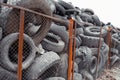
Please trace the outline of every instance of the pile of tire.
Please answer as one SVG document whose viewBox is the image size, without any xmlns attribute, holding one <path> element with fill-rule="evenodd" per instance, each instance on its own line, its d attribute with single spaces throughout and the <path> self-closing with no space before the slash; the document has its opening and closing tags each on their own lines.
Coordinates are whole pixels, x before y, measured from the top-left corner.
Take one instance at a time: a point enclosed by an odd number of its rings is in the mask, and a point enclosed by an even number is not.
<svg viewBox="0 0 120 80">
<path fill-rule="evenodd" d="M 105 24 L 104 22 L 100 21 L 99 17 L 95 14 L 93 10 L 88 8 L 84 9 L 80 9 L 80 8 L 73 5 L 62 0 L 18 0 L 20 1 L 14 3 L 16 3 L 16 5 L 41 12 L 47 15 L 62 19 L 69 23 L 69 19 L 72 18 L 76 23 L 76 30 L 74 30 L 76 33 L 75 37 L 76 43 L 76 47 L 74 65 L 74 80 L 95 80 L 97 75 L 97 77 L 99 77 L 101 73 L 105 68 L 107 63 L 109 52 L 111 52 L 110 57 L 110 62 L 109 66 L 113 66 L 116 62 L 120 61 L 120 29 L 116 28 L 110 23 Z M 67 80 L 68 65 L 69 51 L 69 29 L 68 31 L 69 26 L 67 24 L 61 23 L 45 18 L 42 21 L 40 16 L 32 17 L 35 16 L 29 13 L 25 13 L 25 19 L 29 19 L 25 21 L 24 43 L 22 61 L 22 73 L 23 71 L 22 79 L 25 80 Z M 0 80 L 17 80 L 18 58 L 18 48 L 19 24 L 20 17 L 19 10 L 15 9 L 9 9 L 7 10 L 2 10 L 0 14 Z M 113 29 L 110 31 L 112 40 L 111 46 L 109 46 L 109 39 L 108 37 L 109 33 L 108 28 L 109 28 Z M 88 23 L 90 24 L 79 24 L 82 22 Z M 100 51 L 99 49 L 100 42 L 101 44 Z M 99 63 L 98 60 L 98 56 L 99 58 Z M 29 16 L 29 18 L 26 17 Z M 100 38 L 101 35 L 101 40 Z M 98 54 L 99 51 L 99 56 Z"/>
</svg>

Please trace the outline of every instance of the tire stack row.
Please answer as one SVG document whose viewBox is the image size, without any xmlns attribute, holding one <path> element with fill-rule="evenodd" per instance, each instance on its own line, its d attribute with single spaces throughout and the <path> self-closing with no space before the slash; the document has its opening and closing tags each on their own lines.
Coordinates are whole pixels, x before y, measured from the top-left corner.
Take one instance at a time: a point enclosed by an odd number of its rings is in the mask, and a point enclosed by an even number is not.
<svg viewBox="0 0 120 80">
<path fill-rule="evenodd" d="M 76 39 L 76 49 L 75 53 L 74 70 L 74 80 L 95 80 L 97 75 L 97 77 L 99 77 L 101 73 L 105 68 L 107 64 L 109 49 L 111 53 L 110 58 L 110 62 L 109 66 L 113 66 L 116 62 L 120 61 L 120 29 L 116 29 L 110 22 L 106 24 L 101 21 L 100 21 L 99 17 L 95 14 L 93 10 L 86 8 L 88 9 L 81 9 L 78 7 L 73 6 L 71 3 L 67 3 L 61 0 L 24 0 L 26 1 L 22 0 L 18 2 L 16 2 L 16 5 L 35 10 L 39 12 L 41 12 L 47 15 L 56 17 L 64 20 L 69 21 L 70 17 L 72 17 L 75 21 L 77 23 L 75 33 L 76 31 L 75 41 Z M 39 16 L 33 15 L 29 13 L 25 13 L 25 28 L 24 37 L 23 58 L 22 68 L 23 74 L 22 76 L 23 80 L 67 80 L 68 62 L 69 54 L 68 50 L 69 42 L 68 25 L 60 23 L 59 22 L 44 18 Z M 8 9 L 8 10 L 4 12 L 4 11 L 0 13 L 0 80 L 17 80 L 18 58 L 18 47 L 19 25 L 18 23 L 20 19 L 19 12 L 19 10 L 15 9 Z M 108 27 L 112 28 L 111 33 L 112 42 L 111 44 L 111 48 L 109 47 L 108 42 Z M 101 40 L 101 44 L 100 51 L 99 51 L 100 33 L 101 31 L 101 36 L 102 36 Z M 86 22 L 90 24 L 88 24 L 80 25 L 79 22 Z M 99 64 L 97 60 L 97 58 L 98 60 L 98 50 L 100 53 L 99 56 Z"/>
</svg>

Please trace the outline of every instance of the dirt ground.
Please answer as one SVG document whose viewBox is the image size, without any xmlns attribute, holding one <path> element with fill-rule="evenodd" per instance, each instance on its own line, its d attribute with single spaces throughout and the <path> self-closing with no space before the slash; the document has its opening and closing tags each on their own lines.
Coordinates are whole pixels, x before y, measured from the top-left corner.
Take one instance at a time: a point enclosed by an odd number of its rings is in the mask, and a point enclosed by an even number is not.
<svg viewBox="0 0 120 80">
<path fill-rule="evenodd" d="M 112 68 L 108 70 L 103 70 L 105 71 L 101 74 L 103 75 L 101 76 L 96 80 L 120 80 L 120 62 L 117 62 Z"/>
</svg>

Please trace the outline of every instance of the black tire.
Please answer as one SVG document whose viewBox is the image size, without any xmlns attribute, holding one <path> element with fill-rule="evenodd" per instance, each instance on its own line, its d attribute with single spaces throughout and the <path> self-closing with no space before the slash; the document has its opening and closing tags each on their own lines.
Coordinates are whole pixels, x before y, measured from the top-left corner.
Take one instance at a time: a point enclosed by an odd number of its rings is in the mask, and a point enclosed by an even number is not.
<svg viewBox="0 0 120 80">
<path fill-rule="evenodd" d="M 89 36 L 100 37 L 100 32 L 101 28 L 96 26 L 88 26 L 90 27 L 86 27 L 85 30 L 85 34 Z M 105 37 L 107 35 L 107 31 L 103 28 L 102 29 L 102 37 Z"/>
<path fill-rule="evenodd" d="M 59 53 L 63 51 L 65 47 L 65 44 L 58 35 L 57 37 L 56 35 L 52 33 L 48 33 L 46 37 L 45 37 L 41 43 L 44 49 L 50 51 L 58 52 Z"/>
<path fill-rule="evenodd" d="M 78 73 L 74 73 L 74 80 L 83 80 L 82 77 L 82 75 Z"/>
<path fill-rule="evenodd" d="M 60 55 L 61 61 L 58 67 L 57 76 L 63 77 L 63 78 L 67 79 L 67 74 L 66 76 L 68 69 L 68 54 L 64 53 L 66 54 L 62 54 Z"/>
<path fill-rule="evenodd" d="M 118 55 L 119 53 L 118 49 L 115 48 L 111 48 L 111 54 L 114 55 Z"/>
<path fill-rule="evenodd" d="M 116 46 L 120 45 L 120 35 L 117 33 L 116 33 L 112 35 L 112 43 L 116 45 L 113 46 L 117 47 Z"/>
<path fill-rule="evenodd" d="M 54 0 L 46 0 L 46 1 L 48 4 L 52 12 L 52 13 L 56 11 L 56 7 L 53 1 Z"/>
<path fill-rule="evenodd" d="M 97 65 L 97 58 L 94 56 L 92 56 L 91 60 L 90 69 L 89 67 L 90 72 L 92 75 L 96 75 Z"/>
<path fill-rule="evenodd" d="M 85 46 L 81 46 L 79 49 L 79 52 L 81 53 L 76 54 L 76 57 L 80 58 L 81 60 L 79 64 L 78 63 L 79 68 L 79 72 L 84 69 L 86 69 L 87 70 L 91 63 L 91 59 L 92 55 L 91 56 L 92 52 L 91 54 L 91 49 Z"/>
<path fill-rule="evenodd" d="M 0 28 L 0 41 L 2 38 L 2 31 L 3 33 L 1 26 Z"/>
<path fill-rule="evenodd" d="M 56 14 L 63 16 L 65 16 L 65 8 L 58 3 L 54 1 L 54 3 L 56 7 Z"/>
<path fill-rule="evenodd" d="M 0 80 L 17 80 L 17 75 L 4 69 L 1 67 L 0 68 Z"/>
<path fill-rule="evenodd" d="M 44 80 L 66 80 L 64 78 L 60 77 L 51 77 L 46 79 Z"/>
<path fill-rule="evenodd" d="M 98 26 L 102 26 L 102 24 L 97 15 L 92 15 L 92 20 L 93 18 L 94 25 Z"/>
<path fill-rule="evenodd" d="M 85 13 L 81 13 L 80 16 L 81 19 L 86 22 L 93 23 L 93 20 L 91 16 Z"/>
<path fill-rule="evenodd" d="M 89 15 L 94 15 L 94 11 L 92 9 L 88 8 L 84 9 L 83 11 Z"/>
<path fill-rule="evenodd" d="M 4 67 L 6 69 L 10 71 L 17 71 L 17 58 L 18 60 L 17 56 L 18 50 L 17 52 L 18 48 L 17 49 L 18 45 L 18 37 L 19 33 L 15 33 L 11 34 L 7 36 L 1 41 L 0 48 L 1 53 L 0 54 L 0 65 Z M 24 34 L 24 39 L 25 43 L 24 41 L 23 56 L 23 63 L 22 67 L 24 68 L 22 68 L 23 70 L 28 68 L 32 63 L 35 57 L 36 49 L 35 45 L 32 39 L 28 36 Z"/>
<path fill-rule="evenodd" d="M 78 65 L 75 61 L 74 63 L 74 72 L 77 73 L 78 73 L 79 69 L 78 71 Z"/>
<path fill-rule="evenodd" d="M 116 55 L 110 57 L 110 63 L 111 61 L 110 66 L 112 66 L 118 61 L 120 61 L 120 57 L 119 57 Z"/>
<path fill-rule="evenodd" d="M 94 80 L 93 76 L 87 71 L 83 70 L 82 72 L 81 70 L 81 74 L 83 75 L 83 80 Z"/>
<path fill-rule="evenodd" d="M 76 28 L 76 35 L 83 34 L 84 34 L 83 28 Z"/>
<path fill-rule="evenodd" d="M 64 7 L 66 9 L 73 9 L 76 8 L 72 5 L 62 0 L 59 0 L 58 3 Z"/>
<path fill-rule="evenodd" d="M 81 18 L 79 17 L 81 16 L 76 15 L 76 20 L 79 22 L 83 22 Z"/>
<path fill-rule="evenodd" d="M 33 38 L 33 42 L 34 41 L 36 46 L 40 45 L 39 44 L 43 39 L 46 35 L 49 29 L 50 29 L 51 21 L 53 20 L 44 17 L 40 17 L 42 16 L 31 14 L 33 13 L 26 12 L 25 15 L 25 25 L 26 25 L 29 23 L 32 23 L 38 25 L 42 24 L 41 25 L 41 26 L 38 31 L 34 34 L 28 35 L 30 36 Z M 49 6 L 48 7 L 48 3 L 44 0 L 33 0 L 35 1 L 31 0 L 27 0 L 25 1 L 23 0 L 17 5 L 20 6 L 30 9 L 35 10 L 37 9 L 38 12 L 41 12 L 47 15 L 52 16 L 52 12 Z M 19 24 L 18 24 L 20 20 L 20 15 L 19 11 L 20 12 L 19 10 L 14 8 L 9 14 L 7 19 L 7 23 L 3 29 L 5 36 L 11 33 L 14 33 L 19 31 Z M 33 17 L 37 18 L 36 19 L 36 21 L 35 21 Z M 27 27 L 25 26 L 25 31 Z M 29 18 L 28 16 L 29 14 Z"/>
<path fill-rule="evenodd" d="M 50 52 L 46 52 L 48 53 L 45 53 L 39 57 L 37 57 L 31 66 L 25 71 L 24 75 L 26 75 L 25 78 L 26 76 L 25 80 L 44 80 L 46 78 L 51 77 L 51 75 L 54 76 L 56 76 L 52 74 L 54 73 L 52 72 L 57 73 L 53 71 L 55 70 L 55 65 L 56 67 L 59 63 L 60 61 L 60 57 L 56 54 L 58 53 Z"/>
<path fill-rule="evenodd" d="M 104 57 L 106 57 L 102 51 L 101 49 L 100 51 L 100 55 L 99 60 L 100 58 L 98 68 L 98 72 L 101 72 L 102 71 L 104 66 L 105 66 L 105 62 L 107 58 Z M 93 54 L 92 55 L 98 58 L 98 48 L 91 48 L 91 50 Z"/>
<path fill-rule="evenodd" d="M 76 44 L 76 48 L 79 48 L 82 42 L 76 37 L 75 36 Z"/>
<path fill-rule="evenodd" d="M 69 21 L 65 15 L 63 18 L 63 16 L 55 14 L 53 14 L 54 17 L 59 18 L 63 20 L 66 20 L 66 23 L 62 23 L 61 21 L 61 23 L 58 21 L 54 20 L 53 22 L 58 25 L 63 26 L 67 28 L 68 28 Z"/>
<path fill-rule="evenodd" d="M 67 31 L 64 29 L 67 29 L 63 27 L 65 26 L 60 26 L 53 23 L 50 28 L 50 31 L 48 31 L 54 34 L 60 36 L 58 37 L 62 37 L 61 38 L 65 43 L 65 49 L 64 49 L 66 52 L 68 45 L 69 37 Z"/>
<path fill-rule="evenodd" d="M 82 40 L 82 45 L 87 46 L 91 48 L 98 48 L 99 42 L 99 37 L 86 36 L 86 35 L 81 34 L 79 35 Z M 102 44 L 104 42 L 103 37 L 101 41 L 102 41 Z"/>
</svg>

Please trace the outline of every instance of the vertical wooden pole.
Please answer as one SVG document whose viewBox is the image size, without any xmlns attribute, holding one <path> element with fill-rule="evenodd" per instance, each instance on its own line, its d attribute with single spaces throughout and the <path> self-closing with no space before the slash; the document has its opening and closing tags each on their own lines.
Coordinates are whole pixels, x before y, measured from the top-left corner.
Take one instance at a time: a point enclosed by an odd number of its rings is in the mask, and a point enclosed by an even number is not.
<svg viewBox="0 0 120 80">
<path fill-rule="evenodd" d="M 24 35 L 24 15 L 25 11 L 24 10 L 20 10 L 20 23 L 19 32 L 19 36 L 18 49 L 18 69 L 17 73 L 18 77 L 18 80 L 22 80 L 22 56 L 23 50 L 23 46 L 24 42 L 23 44 L 24 40 L 23 42 L 24 37 L 23 33 Z"/>
<path fill-rule="evenodd" d="M 72 71 L 73 67 L 72 69 L 73 65 L 72 67 L 73 63 L 73 60 L 72 62 L 73 58 L 72 59 L 73 55 L 73 22 L 75 22 L 71 19 L 70 18 L 69 31 L 69 53 L 68 66 L 68 80 L 71 80 L 72 75 Z"/>
</svg>

